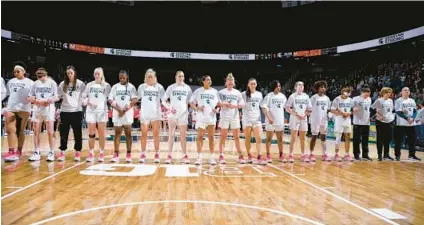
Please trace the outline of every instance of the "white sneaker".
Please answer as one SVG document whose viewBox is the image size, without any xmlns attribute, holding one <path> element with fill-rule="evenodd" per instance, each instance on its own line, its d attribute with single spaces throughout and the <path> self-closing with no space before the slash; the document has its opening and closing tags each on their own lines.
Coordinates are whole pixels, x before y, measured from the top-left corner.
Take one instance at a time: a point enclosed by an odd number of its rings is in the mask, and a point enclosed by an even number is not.
<svg viewBox="0 0 424 225">
<path fill-rule="evenodd" d="M 216 161 L 214 157 L 211 157 L 209 160 L 209 164 L 212 165 L 216 165 Z"/>
<path fill-rule="evenodd" d="M 40 152 L 38 152 L 34 151 L 33 155 L 29 158 L 29 161 L 39 161 L 41 158 Z"/>
<path fill-rule="evenodd" d="M 197 159 L 195 163 L 195 165 L 200 165 L 204 162 L 203 161 L 201 157 L 197 157 Z"/>
<path fill-rule="evenodd" d="M 55 156 L 53 151 L 51 151 L 48 153 L 47 160 L 48 162 L 52 162 L 55 161 Z"/>
</svg>

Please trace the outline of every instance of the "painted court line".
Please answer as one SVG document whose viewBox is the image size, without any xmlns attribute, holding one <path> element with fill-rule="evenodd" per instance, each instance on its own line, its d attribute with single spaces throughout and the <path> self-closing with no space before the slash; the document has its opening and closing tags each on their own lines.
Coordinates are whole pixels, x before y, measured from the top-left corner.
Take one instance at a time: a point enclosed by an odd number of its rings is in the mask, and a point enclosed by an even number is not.
<svg viewBox="0 0 424 225">
<path fill-rule="evenodd" d="M 399 225 L 399 224 L 384 217 L 374 212 L 355 203 L 346 199 L 331 192 L 308 181 L 295 175 L 285 171 L 281 169 L 276 166 L 272 165 L 267 165 L 278 170 L 292 177 L 297 179 L 302 182 L 319 190 L 338 199 L 347 203 L 355 207 L 360 209 L 365 212 L 375 216 L 388 223 L 394 225 Z"/>
<path fill-rule="evenodd" d="M 376 208 L 374 209 L 370 209 L 373 211 L 389 219 L 407 219 L 407 218 L 386 208 Z"/>
<path fill-rule="evenodd" d="M 27 189 L 32 187 L 49 179 L 67 171 L 76 167 L 80 165 L 86 163 L 84 162 L 80 162 L 82 163 L 75 164 L 75 165 L 61 171 L 51 175 L 43 179 L 33 183 L 15 191 L 5 195 L 1 197 L 1 200 L 3 200 L 9 197 Z"/>
<path fill-rule="evenodd" d="M 114 208 L 127 206 L 144 205 L 150 204 L 173 203 L 184 203 L 205 204 L 232 206 L 251 209 L 266 211 L 277 214 L 287 216 L 307 222 L 316 225 L 322 225 L 322 223 L 317 222 L 310 219 L 306 218 L 286 212 L 281 211 L 273 209 L 266 208 L 249 205 L 232 203 L 224 202 L 209 201 L 183 200 L 168 200 L 170 201 L 164 200 L 166 201 L 151 201 L 137 202 L 118 204 L 99 207 L 92 208 L 63 214 L 56 216 L 31 224 L 32 225 L 38 225 L 53 221 L 59 219 L 66 217 L 72 216 L 78 214 L 99 210 Z"/>
</svg>

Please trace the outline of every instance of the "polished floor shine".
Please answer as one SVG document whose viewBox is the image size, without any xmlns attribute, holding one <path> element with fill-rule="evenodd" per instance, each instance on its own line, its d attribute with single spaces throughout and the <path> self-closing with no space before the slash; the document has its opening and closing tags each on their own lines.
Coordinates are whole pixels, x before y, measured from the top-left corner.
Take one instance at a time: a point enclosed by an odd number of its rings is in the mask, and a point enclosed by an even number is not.
<svg viewBox="0 0 424 225">
<path fill-rule="evenodd" d="M 178 142 L 174 147 L 174 163 L 170 165 L 164 164 L 167 153 L 167 142 L 161 142 L 160 152 L 161 164 L 153 164 L 153 152 L 148 153 L 148 162 L 143 165 L 138 163 L 140 142 L 133 142 L 133 164 L 125 163 L 124 144 L 121 144 L 121 161 L 118 165 L 110 163 L 113 145 L 108 140 L 106 149 L 107 157 L 104 163 L 88 163 L 84 161 L 87 154 L 87 141 L 84 141 L 84 149 L 81 162 L 73 162 L 73 151 L 68 150 L 66 162 L 45 162 L 47 151 L 43 151 L 42 161 L 30 163 L 26 160 L 33 150 L 33 136 L 28 136 L 24 158 L 14 163 L 2 162 L 1 179 L 1 219 L 3 224 L 166 224 L 329 224 L 424 224 L 424 164 L 420 162 L 410 162 L 406 160 L 407 152 L 402 152 L 402 162 L 332 162 L 300 163 L 298 154 L 294 164 L 284 164 L 277 162 L 277 146 L 272 144 L 273 163 L 266 166 L 238 164 L 234 144 L 230 139 L 227 143 L 225 152 L 227 164 L 212 166 L 208 165 L 207 140 L 204 145 L 204 165 L 197 167 L 193 164 L 196 156 L 195 149 L 195 142 L 188 142 L 189 154 L 192 164 L 183 166 L 178 162 L 182 155 Z M 7 140 L 2 138 L 2 152 L 7 152 Z M 375 144 L 370 146 L 372 158 L 376 158 Z M 320 142 L 317 140 L 316 151 L 317 155 L 321 155 Z M 43 133 L 42 146 L 47 148 L 47 137 Z M 334 144 L 330 140 L 329 151 L 333 156 Z M 288 145 L 284 145 L 284 152 L 288 153 Z M 150 139 L 148 145 L 150 150 L 153 144 Z M 418 152 L 418 156 L 423 158 L 424 153 Z M 296 153 L 300 152 L 297 144 Z"/>
</svg>

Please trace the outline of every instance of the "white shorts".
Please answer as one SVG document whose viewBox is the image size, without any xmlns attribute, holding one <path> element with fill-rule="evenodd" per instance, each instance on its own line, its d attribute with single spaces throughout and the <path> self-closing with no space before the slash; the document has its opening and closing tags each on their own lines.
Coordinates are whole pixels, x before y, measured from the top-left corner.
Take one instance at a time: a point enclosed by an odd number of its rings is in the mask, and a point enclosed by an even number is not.
<svg viewBox="0 0 424 225">
<path fill-rule="evenodd" d="M 335 124 L 334 131 L 336 133 L 351 133 L 351 126 L 350 124 L 345 126 L 342 126 L 338 124 Z"/>
<path fill-rule="evenodd" d="M 257 127 L 261 127 L 262 125 L 261 121 L 242 121 L 243 128 L 250 127 L 254 128 Z"/>
<path fill-rule="evenodd" d="M 284 131 L 284 127 L 286 126 L 282 125 L 276 125 L 266 124 L 265 129 L 266 131 L 271 132 L 279 132 Z"/>
<path fill-rule="evenodd" d="M 289 123 L 290 130 L 304 131 L 308 131 L 308 124 L 307 120 L 300 120 L 296 117 L 291 117 Z"/>
<path fill-rule="evenodd" d="M 240 120 L 238 119 L 222 118 L 221 118 L 219 122 L 219 127 L 222 129 L 240 129 Z"/>
<path fill-rule="evenodd" d="M 32 122 L 37 122 L 50 121 L 54 122 L 55 120 L 55 111 L 53 110 L 51 110 L 46 113 L 41 113 L 33 112 L 31 119 Z"/>
<path fill-rule="evenodd" d="M 113 115 L 112 121 L 115 127 L 118 127 L 132 125 L 134 120 L 133 116 L 133 112 L 128 111 L 121 117 L 120 117 L 117 115 Z"/>
<path fill-rule="evenodd" d="M 325 134 L 327 133 L 327 129 L 328 125 L 327 124 L 323 125 L 317 124 L 312 124 L 311 122 L 311 131 L 312 135 L 318 135 L 319 133 L 321 134 Z"/>
<path fill-rule="evenodd" d="M 176 121 L 176 125 L 179 126 L 188 125 L 188 113 L 184 113 L 178 116 L 173 114 L 168 115 L 168 121 Z"/>
<path fill-rule="evenodd" d="M 211 125 L 215 126 L 216 124 L 216 122 L 209 122 L 207 123 L 198 121 L 195 126 L 197 130 L 198 129 L 200 128 L 203 129 L 207 129 L 208 126 L 213 126 Z"/>
<path fill-rule="evenodd" d="M 107 112 L 86 112 L 85 118 L 87 123 L 93 124 L 96 123 L 103 123 L 107 122 L 108 118 L 107 116 Z"/>
<path fill-rule="evenodd" d="M 140 119 L 140 123 L 143 124 L 147 124 L 147 125 L 152 123 L 153 122 L 158 121 L 162 121 L 162 118 L 158 117 L 154 118 L 149 118 L 141 117 Z"/>
</svg>

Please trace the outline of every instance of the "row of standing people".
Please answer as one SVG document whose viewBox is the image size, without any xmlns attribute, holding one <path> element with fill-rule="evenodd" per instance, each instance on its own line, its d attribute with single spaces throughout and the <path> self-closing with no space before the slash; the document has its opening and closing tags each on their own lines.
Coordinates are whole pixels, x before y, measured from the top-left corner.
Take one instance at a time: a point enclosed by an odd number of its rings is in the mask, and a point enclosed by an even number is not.
<svg viewBox="0 0 424 225">
<path fill-rule="evenodd" d="M 41 159 L 40 148 L 40 125 L 44 120 L 47 126 L 49 143 L 48 161 L 55 161 L 53 128 L 55 107 L 54 103 L 61 99 L 60 153 L 56 159 L 64 162 L 68 141 L 69 130 L 71 126 L 75 137 L 75 161 L 80 161 L 82 146 L 82 105 L 87 106 L 85 118 L 88 124 L 89 140 L 89 155 L 85 161 L 91 162 L 95 160 L 94 148 L 96 129 L 99 136 L 99 150 L 98 161 L 104 162 L 105 132 L 107 117 L 107 101 L 113 108 L 113 121 L 115 132 L 113 162 L 119 162 L 119 148 L 122 130 L 125 134 L 127 151 L 126 162 L 132 162 L 131 151 L 132 147 L 131 126 L 133 122 L 133 106 L 140 100 L 142 113 L 140 120 L 142 133 L 140 163 L 146 162 L 147 133 L 151 125 L 154 139 L 154 162 L 159 163 L 159 129 L 161 118 L 161 104 L 166 107 L 169 124 L 168 156 L 165 163 L 171 163 L 176 127 L 180 132 L 180 140 L 183 153 L 182 163 L 189 163 L 186 145 L 186 133 L 188 121 L 188 105 L 197 111 L 197 155 L 195 164 L 202 164 L 203 137 L 208 134 L 210 156 L 209 163 L 216 164 L 214 153 L 214 137 L 216 114 L 220 111 L 220 120 L 218 125 L 221 129 L 221 137 L 219 143 L 219 163 L 225 163 L 224 148 L 229 129 L 233 132 L 234 140 L 240 163 L 250 163 L 254 161 L 251 152 L 251 139 L 252 133 L 256 140 L 257 162 L 263 165 L 272 161 L 270 153 L 271 140 L 275 131 L 277 138 L 280 162 L 294 162 L 294 144 L 299 135 L 302 162 L 316 161 L 313 151 L 318 134 L 322 143 L 322 160 L 331 162 L 325 142 L 329 112 L 335 115 L 336 146 L 334 160 L 341 161 L 339 150 L 342 135 L 345 134 L 345 161 L 353 161 L 349 153 L 351 124 L 351 115 L 354 114 L 354 158 L 360 161 L 359 144 L 362 138 L 363 160 L 371 160 L 368 154 L 368 139 L 370 115 L 369 111 L 372 106 L 377 109 L 377 133 L 378 159 L 391 159 L 386 148 L 388 126 L 395 118 L 393 103 L 387 96 L 387 88 L 381 91 L 382 97 L 372 105 L 369 96 L 369 89 L 364 89 L 361 96 L 350 99 L 350 88 L 344 88 L 341 95 L 332 102 L 325 94 L 327 83 L 321 80 L 314 84 L 317 94 L 310 98 L 303 92 L 304 86 L 303 82 L 297 82 L 295 86 L 296 91 L 288 99 L 281 92 L 281 85 L 277 80 L 271 84 L 273 91 L 263 98 L 262 93 L 256 90 L 256 79 L 249 79 L 247 90 L 242 93 L 234 88 L 235 80 L 232 74 L 227 75 L 225 90 L 218 91 L 211 87 L 212 82 L 211 77 L 207 75 L 202 78 L 202 86 L 193 93 L 190 87 L 184 83 L 184 74 L 181 70 L 176 73 L 176 82 L 165 90 L 157 81 L 156 73 L 151 69 L 146 71 L 144 83 L 136 89 L 129 81 L 129 74 L 124 70 L 119 72 L 119 82 L 112 87 L 106 82 L 102 68 L 95 68 L 94 73 L 94 80 L 86 85 L 78 79 L 75 67 L 68 66 L 63 81 L 57 86 L 56 82 L 49 78 L 45 69 L 41 68 L 36 72 L 38 80 L 34 82 L 23 76 L 25 69 L 22 65 L 15 65 L 14 70 L 15 78 L 8 82 L 1 97 L 9 96 L 8 104 L 7 125 L 9 152 L 3 157 L 7 161 L 15 161 L 21 156 L 25 137 L 21 127 L 28 120 L 30 105 L 34 103 L 34 111 L 31 119 L 34 123 L 35 136 L 34 140 L 35 150 L 29 161 L 37 161 Z M 417 119 L 415 102 L 409 98 L 409 88 L 404 88 L 402 97 L 396 101 L 396 121 L 399 137 L 408 134 L 408 140 L 415 140 L 412 131 Z M 283 153 L 284 113 L 285 109 L 290 115 L 289 125 L 291 132 L 290 148 L 288 158 Z M 240 145 L 240 123 L 238 109 L 242 108 L 242 123 L 246 140 L 247 162 L 244 158 Z M 261 109 L 266 117 L 266 156 L 261 155 L 262 126 L 260 118 Z M 305 151 L 305 135 L 308 129 L 307 121 L 310 116 L 312 136 L 309 153 Z M 410 144 L 409 159 L 419 160 L 415 155 L 414 149 Z M 400 145 L 397 140 L 395 150 L 396 159 L 400 160 Z M 382 145 L 385 149 L 383 156 Z"/>
</svg>

